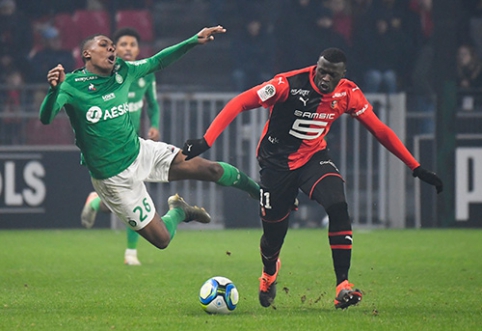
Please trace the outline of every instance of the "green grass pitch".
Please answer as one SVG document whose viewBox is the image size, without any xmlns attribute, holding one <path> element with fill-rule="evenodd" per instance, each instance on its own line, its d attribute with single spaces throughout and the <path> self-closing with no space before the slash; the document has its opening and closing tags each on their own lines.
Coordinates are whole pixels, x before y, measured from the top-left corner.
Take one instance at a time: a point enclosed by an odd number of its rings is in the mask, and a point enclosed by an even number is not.
<svg viewBox="0 0 482 331">
<path fill-rule="evenodd" d="M 333 306 L 335 282 L 326 229 L 290 229 L 281 254 L 282 266 L 278 279 L 278 293 L 274 307 L 264 308 L 259 305 L 257 295 L 261 264 L 259 253 L 260 229 L 240 230 L 179 230 L 167 251 L 159 251 L 143 240 L 139 243 L 139 257 L 143 265 L 139 267 L 123 266 L 125 231 L 93 230 L 0 231 L 0 330 L 171 330 L 291 330 L 411 330 L 482 330 L 482 230 L 467 229 L 415 230 L 354 230 L 354 245 L 350 280 L 365 293 L 361 304 L 346 310 L 335 310 Z M 228 276 L 236 285 L 240 294 L 240 303 L 231 315 L 208 315 L 202 310 L 198 301 L 198 290 L 205 280 L 216 275 Z"/>
</svg>

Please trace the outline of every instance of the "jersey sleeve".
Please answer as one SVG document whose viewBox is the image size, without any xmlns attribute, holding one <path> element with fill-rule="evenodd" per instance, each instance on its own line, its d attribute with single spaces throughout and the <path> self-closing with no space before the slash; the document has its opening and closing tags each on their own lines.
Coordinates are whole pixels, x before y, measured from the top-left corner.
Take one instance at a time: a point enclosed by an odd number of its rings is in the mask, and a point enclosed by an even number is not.
<svg viewBox="0 0 482 331">
<path fill-rule="evenodd" d="M 412 171 L 421 164 L 413 157 L 413 156 L 391 128 L 389 127 L 379 119 L 373 111 L 371 106 L 367 101 L 367 104 L 360 104 L 360 108 L 351 115 L 361 122 L 381 144 L 408 166 Z"/>
<path fill-rule="evenodd" d="M 256 86 L 240 94 L 229 101 L 225 106 L 218 114 L 212 122 L 205 134 L 204 137 L 208 145 L 211 146 L 217 138 L 232 121 L 236 118 L 238 114 L 245 110 L 249 110 L 260 107 L 261 103 L 258 97 Z"/>
<path fill-rule="evenodd" d="M 279 102 L 285 101 L 287 99 L 289 90 L 289 84 L 286 78 L 282 75 L 278 75 L 270 80 L 255 87 L 261 106 L 265 108 L 268 108 Z"/>
<path fill-rule="evenodd" d="M 140 78 L 155 71 L 161 70 L 167 67 L 181 58 L 181 57 L 198 44 L 198 38 L 196 34 L 194 36 L 184 41 L 166 48 L 149 58 L 130 62 L 126 62 L 129 68 L 130 73 L 133 75 L 132 79 L 135 80 Z"/>
<path fill-rule="evenodd" d="M 204 136 L 204 138 L 209 146 L 211 146 L 217 138 L 224 130 L 237 116 L 241 112 L 261 107 L 268 108 L 281 100 L 285 100 L 288 94 L 289 86 L 284 76 L 275 76 L 273 79 L 256 86 L 240 94 L 228 102 L 226 105 L 216 117 L 211 124 Z"/>
<path fill-rule="evenodd" d="M 39 117 L 41 122 L 44 124 L 50 124 L 63 107 L 69 100 L 69 95 L 61 87 L 66 83 L 62 83 L 55 88 L 50 87 L 47 94 L 42 103 L 40 107 Z"/>
<path fill-rule="evenodd" d="M 146 90 L 145 96 L 147 105 L 147 111 L 150 122 L 151 127 L 159 129 L 160 121 L 160 108 L 157 99 L 156 81 L 154 77 L 153 77 Z"/>
</svg>

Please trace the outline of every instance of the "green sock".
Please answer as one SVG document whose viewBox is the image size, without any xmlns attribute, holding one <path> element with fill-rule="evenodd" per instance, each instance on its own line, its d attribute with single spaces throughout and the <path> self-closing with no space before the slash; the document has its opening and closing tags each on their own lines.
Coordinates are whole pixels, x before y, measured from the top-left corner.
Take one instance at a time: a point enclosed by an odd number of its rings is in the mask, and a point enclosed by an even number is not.
<svg viewBox="0 0 482 331">
<path fill-rule="evenodd" d="M 94 198 L 90 203 L 90 205 L 95 211 L 99 211 L 100 207 L 100 203 L 101 201 L 100 197 L 98 197 Z"/>
<path fill-rule="evenodd" d="M 180 223 L 184 221 L 185 217 L 185 215 L 184 211 L 180 208 L 175 208 L 170 210 L 164 215 L 161 218 L 164 223 L 170 235 L 171 240 L 174 236 L 176 232 L 177 227 Z"/>
<path fill-rule="evenodd" d="M 218 162 L 222 167 L 224 171 L 223 175 L 221 177 L 216 183 L 222 186 L 231 186 L 242 190 L 246 192 L 254 199 L 259 199 L 259 192 L 260 188 L 258 184 L 244 173 L 235 167 L 227 163 L 222 162 Z"/>
<path fill-rule="evenodd" d="M 132 228 L 127 227 L 126 229 L 127 235 L 127 248 L 130 249 L 137 249 L 137 244 L 139 240 L 139 236 L 140 236 L 136 231 L 131 229 Z"/>
</svg>

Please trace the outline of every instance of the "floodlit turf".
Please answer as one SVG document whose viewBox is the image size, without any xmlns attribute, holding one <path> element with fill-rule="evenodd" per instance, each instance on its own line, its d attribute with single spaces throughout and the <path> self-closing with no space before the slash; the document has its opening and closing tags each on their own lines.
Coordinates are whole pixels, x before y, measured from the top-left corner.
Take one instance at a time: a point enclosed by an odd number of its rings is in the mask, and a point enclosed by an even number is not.
<svg viewBox="0 0 482 331">
<path fill-rule="evenodd" d="M 216 231 L 180 230 L 167 250 L 159 251 L 143 240 L 139 246 L 139 257 L 143 265 L 139 267 L 123 266 L 125 235 L 123 231 L 99 230 L 45 231 L 0 231 L 0 330 L 195 330 L 291 330 L 411 330 L 480 330 L 482 323 L 482 230 L 354 230 L 354 248 L 350 280 L 365 293 L 362 304 L 343 311 L 333 309 L 335 283 L 326 229 L 289 230 L 281 256 L 283 265 L 279 275 L 278 292 L 274 307 L 264 308 L 259 305 L 257 295 L 261 265 L 258 248 L 261 229 Z M 205 280 L 216 275 L 228 277 L 237 285 L 241 299 L 236 310 L 230 315 L 207 315 L 198 304 L 198 290 Z"/>
</svg>

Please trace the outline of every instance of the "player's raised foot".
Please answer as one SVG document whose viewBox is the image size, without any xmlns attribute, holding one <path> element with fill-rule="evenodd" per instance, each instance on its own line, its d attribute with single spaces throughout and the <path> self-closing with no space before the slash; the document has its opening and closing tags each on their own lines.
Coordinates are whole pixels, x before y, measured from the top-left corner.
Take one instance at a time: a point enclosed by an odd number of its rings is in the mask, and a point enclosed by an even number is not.
<svg viewBox="0 0 482 331">
<path fill-rule="evenodd" d="M 345 309 L 352 305 L 357 305 L 362 299 L 362 294 L 361 290 L 357 289 L 351 289 L 354 285 L 349 283 L 347 279 L 337 286 L 336 291 L 336 297 L 334 301 L 335 308 Z"/>
<path fill-rule="evenodd" d="M 124 258 L 124 263 L 125 265 L 134 266 L 140 266 L 141 264 L 137 256 L 137 251 L 127 250 L 126 250 Z"/>
<path fill-rule="evenodd" d="M 185 202 L 185 200 L 177 194 L 174 195 L 169 197 L 168 201 L 169 209 L 179 208 L 183 210 L 185 214 L 184 222 L 188 222 L 195 221 L 201 223 L 211 223 L 211 216 L 207 213 L 205 209 L 197 206 L 191 206 Z"/>
<path fill-rule="evenodd" d="M 94 191 L 89 194 L 87 198 L 81 213 L 81 224 L 86 228 L 90 228 L 94 225 L 97 212 L 91 205 L 92 200 L 96 199 L 99 195 Z"/>
<path fill-rule="evenodd" d="M 281 262 L 279 258 L 276 263 L 276 271 L 274 275 L 269 275 L 263 271 L 261 277 L 259 278 L 260 282 L 259 293 L 259 298 L 260 304 L 264 307 L 270 307 L 273 302 L 276 296 L 276 282 L 278 273 L 281 266 Z"/>
</svg>

